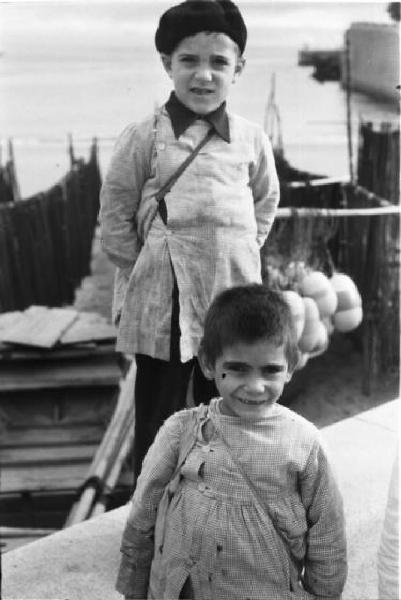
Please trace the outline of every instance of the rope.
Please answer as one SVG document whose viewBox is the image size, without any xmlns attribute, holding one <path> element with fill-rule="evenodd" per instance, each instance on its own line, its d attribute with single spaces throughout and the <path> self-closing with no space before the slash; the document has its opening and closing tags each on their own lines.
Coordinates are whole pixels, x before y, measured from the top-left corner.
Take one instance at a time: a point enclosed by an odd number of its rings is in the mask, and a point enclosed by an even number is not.
<svg viewBox="0 0 401 600">
<path fill-rule="evenodd" d="M 279 219 L 286 219 L 294 217 L 308 218 L 319 217 L 327 218 L 342 217 L 378 216 L 389 215 L 397 215 L 401 214 L 401 207 L 394 205 L 392 206 L 388 206 L 369 208 L 349 208 L 337 209 L 315 208 L 303 208 L 283 207 L 277 209 L 276 218 Z"/>
</svg>

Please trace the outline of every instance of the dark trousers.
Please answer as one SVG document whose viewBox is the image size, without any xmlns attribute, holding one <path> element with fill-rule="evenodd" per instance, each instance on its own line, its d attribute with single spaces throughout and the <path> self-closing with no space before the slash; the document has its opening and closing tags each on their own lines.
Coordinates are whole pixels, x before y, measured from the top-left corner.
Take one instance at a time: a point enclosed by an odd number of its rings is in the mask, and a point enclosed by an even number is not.
<svg viewBox="0 0 401 600">
<path fill-rule="evenodd" d="M 189 381 L 192 374 L 193 388 L 193 397 L 195 405 L 209 402 L 211 398 L 219 395 L 213 381 L 206 380 L 196 358 L 184 363 L 180 362 L 179 340 L 180 339 L 178 289 L 174 281 L 172 318 L 171 325 L 170 361 L 165 361 L 140 354 L 136 355 L 137 370 L 135 388 L 135 410 L 134 469 L 135 482 L 140 472 L 142 462 L 158 430 L 164 421 L 176 411 L 185 408 Z"/>
</svg>

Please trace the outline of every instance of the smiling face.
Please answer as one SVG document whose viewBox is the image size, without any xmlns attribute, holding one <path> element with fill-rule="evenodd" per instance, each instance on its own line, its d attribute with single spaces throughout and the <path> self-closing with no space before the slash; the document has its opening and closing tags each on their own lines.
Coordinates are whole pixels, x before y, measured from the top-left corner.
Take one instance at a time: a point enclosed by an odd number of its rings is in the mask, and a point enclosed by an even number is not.
<svg viewBox="0 0 401 600">
<path fill-rule="evenodd" d="M 233 40 L 223 33 L 200 32 L 195 35 L 183 39 L 171 55 L 161 55 L 162 61 L 167 73 L 172 80 L 177 98 L 188 108 L 200 115 L 204 115 L 217 109 L 227 97 L 231 86 L 242 71 L 244 64 L 244 60 L 239 54 L 238 48 Z"/>
<path fill-rule="evenodd" d="M 205 365 L 204 359 L 200 358 L 206 377 L 214 379 L 222 399 L 221 406 L 221 412 L 228 415 L 247 418 L 263 418 L 269 415 L 272 407 L 281 396 L 284 386 L 291 378 L 288 366 L 284 345 L 279 345 L 268 340 L 261 340 L 251 343 L 239 342 L 225 348 L 212 367 Z"/>
</svg>

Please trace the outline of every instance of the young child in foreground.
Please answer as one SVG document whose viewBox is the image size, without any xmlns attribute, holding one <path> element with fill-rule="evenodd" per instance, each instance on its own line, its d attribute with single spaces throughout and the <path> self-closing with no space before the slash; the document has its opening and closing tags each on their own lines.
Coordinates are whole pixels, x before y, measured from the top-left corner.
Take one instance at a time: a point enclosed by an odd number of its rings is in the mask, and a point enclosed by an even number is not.
<svg viewBox="0 0 401 600">
<path fill-rule="evenodd" d="M 281 294 L 255 284 L 227 289 L 215 298 L 206 317 L 199 359 L 206 377 L 214 379 L 220 396 L 205 405 L 175 413 L 163 424 L 146 456 L 134 495 L 122 543 L 122 558 L 117 585 L 118 590 L 126 599 L 141 598 L 165 599 L 192 598 L 199 600 L 255 600 L 340 599 L 346 577 L 346 546 L 342 500 L 331 470 L 319 432 L 313 424 L 277 402 L 297 363 L 298 351 L 291 314 Z"/>
<path fill-rule="evenodd" d="M 198 352 L 206 310 L 217 292 L 229 286 L 261 282 L 260 249 L 267 237 L 275 217 L 279 196 L 279 187 L 270 140 L 259 125 L 250 122 L 228 111 L 226 104 L 230 91 L 243 70 L 247 30 L 240 11 L 230 0 L 190 0 L 172 7 L 161 16 L 155 38 L 156 48 L 174 89 L 166 103 L 142 122 L 128 126 L 119 138 L 102 188 L 100 216 L 102 247 L 117 267 L 114 312 L 116 317 L 121 314 L 116 347 L 120 352 L 135 356 L 137 369 L 135 393 L 136 420 L 134 449 L 135 475 L 139 473 L 143 458 L 160 426 L 166 418 L 186 405 L 188 383 L 193 373 L 193 394 L 195 404 L 209 401 L 215 390 L 203 376 L 197 361 Z M 211 130 L 212 136 L 157 206 L 154 196 Z"/>
</svg>

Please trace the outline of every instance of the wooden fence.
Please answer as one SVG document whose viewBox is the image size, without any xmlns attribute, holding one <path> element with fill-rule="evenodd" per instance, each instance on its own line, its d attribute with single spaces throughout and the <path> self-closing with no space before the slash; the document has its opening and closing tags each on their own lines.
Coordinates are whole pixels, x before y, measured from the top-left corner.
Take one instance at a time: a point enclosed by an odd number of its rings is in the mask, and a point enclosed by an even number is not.
<svg viewBox="0 0 401 600">
<path fill-rule="evenodd" d="M 345 180 L 312 177 L 303 177 L 291 182 L 292 174 L 288 169 L 281 174 L 281 199 L 277 217 L 266 245 L 262 252 L 263 279 L 268 280 L 268 266 L 273 265 L 281 273 L 291 261 L 301 261 L 330 275 L 334 269 L 347 273 L 355 282 L 362 296 L 364 313 L 363 325 L 352 335 L 363 350 L 365 363 L 364 376 L 364 388 L 368 393 L 371 376 L 399 366 L 400 351 L 399 296 L 400 243 L 400 218 L 399 195 L 400 160 L 399 147 L 400 135 L 398 127 L 386 122 L 375 128 L 370 122 L 360 121 L 359 132 L 357 186 Z M 287 171 L 291 177 L 285 177 Z"/>
<path fill-rule="evenodd" d="M 358 184 L 384 198 L 394 204 L 399 204 L 400 185 L 400 130 L 391 123 L 383 122 L 377 128 L 370 122 L 361 122 L 359 129 L 359 142 L 357 176 Z"/>
<path fill-rule="evenodd" d="M 398 367 L 400 330 L 399 323 L 400 209 L 359 186 L 332 180 L 321 181 L 316 180 L 307 184 L 287 184 L 285 192 L 287 207 L 279 208 L 277 217 L 262 253 L 263 280 L 269 281 L 268 266 L 274 266 L 282 273 L 293 262 L 300 261 L 313 268 L 321 270 L 330 276 L 334 270 L 345 272 L 354 280 L 362 296 L 364 315 L 362 326 L 352 335 L 363 350 L 365 365 L 364 390 L 369 393 L 370 377 Z"/>
<path fill-rule="evenodd" d="M 12 166 L 13 166 L 11 162 L 7 162 L 4 166 L 0 166 L 0 204 L 12 202 L 14 201 L 14 196 L 12 184 L 12 178 L 13 180 L 12 171 Z"/>
<path fill-rule="evenodd" d="M 75 290 L 82 280 L 90 271 L 91 245 L 99 207 L 99 195 L 101 180 L 97 156 L 97 145 L 94 141 L 88 161 L 74 160 L 70 170 L 64 178 L 47 191 L 17 202 L 0 202 L 0 312 L 23 309 L 33 304 L 40 304 L 50 306 L 59 306 L 73 302 Z"/>
<path fill-rule="evenodd" d="M 363 327 L 360 333 L 365 354 L 366 386 L 371 376 L 386 372 L 390 368 L 398 368 L 400 355 L 399 350 L 400 330 L 399 313 L 400 225 L 400 214 L 388 212 L 389 205 L 360 187 L 348 187 L 347 192 L 349 207 L 364 207 L 365 214 L 361 217 L 342 220 L 339 230 L 340 243 L 338 261 L 339 266 L 353 278 L 361 293 L 364 305 L 364 314 Z M 376 216 L 367 214 L 370 207 L 378 208 Z"/>
<path fill-rule="evenodd" d="M 8 144 L 8 158 L 4 165 L 0 163 L 0 204 L 17 201 L 20 199 L 20 195 L 19 186 L 15 171 L 14 155 L 12 141 L 10 140 Z"/>
</svg>

